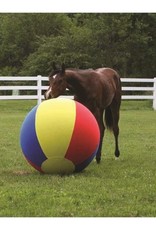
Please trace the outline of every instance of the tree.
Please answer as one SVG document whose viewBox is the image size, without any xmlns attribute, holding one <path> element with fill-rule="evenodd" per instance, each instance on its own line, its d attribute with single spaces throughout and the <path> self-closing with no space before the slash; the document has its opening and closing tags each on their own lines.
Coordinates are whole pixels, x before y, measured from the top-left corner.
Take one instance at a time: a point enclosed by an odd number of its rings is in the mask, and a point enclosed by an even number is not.
<svg viewBox="0 0 156 230">
<path fill-rule="evenodd" d="M 38 39 L 42 36 L 56 36 L 65 33 L 67 28 L 70 28 L 70 19 L 63 14 L 23 14 L 2 14 L 0 17 L 0 42 L 1 40 L 0 47 L 0 66 L 1 72 L 8 70 L 14 69 L 15 73 L 19 72 L 23 65 L 23 61 L 30 55 L 35 52 L 38 47 L 38 42 L 37 44 Z"/>
<path fill-rule="evenodd" d="M 64 61 L 67 67 L 82 68 L 98 68 L 102 66 L 106 66 L 114 68 L 124 77 L 150 77 L 155 76 L 156 50 L 156 35 L 155 30 L 156 18 L 156 14 L 146 13 L 106 13 L 102 14 L 96 13 L 85 13 L 59 14 L 55 13 L 49 14 L 44 13 L 36 14 L 0 14 L 0 75 L 33 75 L 40 74 L 47 75 L 51 70 L 53 60 L 60 64 Z"/>
<path fill-rule="evenodd" d="M 89 45 L 90 32 L 91 31 L 86 28 L 79 28 L 72 26 L 74 27 L 70 28 L 70 32 L 63 35 L 55 36 L 48 36 L 50 37 L 44 36 L 40 37 L 40 38 L 38 42 L 38 49 L 33 53 L 29 55 L 29 56 L 24 63 L 23 67 L 20 73 L 22 75 L 34 75 L 39 74 L 46 75 L 50 73 L 52 69 L 52 63 L 55 62 L 59 64 L 60 65 L 64 62 L 68 67 L 79 68 L 88 68 L 92 66 L 92 59 L 90 55 L 89 54 L 89 49 L 88 45 Z"/>
<path fill-rule="evenodd" d="M 33 28 L 31 24 L 31 18 L 29 18 L 25 17 L 25 13 L 24 15 L 18 14 L 20 15 L 12 14 L 5 14 L 1 16 L 1 20 L 2 20 L 0 36 L 1 40 L 0 49 L 1 50 L 0 55 L 0 68 L 8 66 L 16 68 L 20 67 L 22 64 L 22 60 L 27 56 L 34 50 L 34 46 L 33 42 L 35 35 L 33 31 Z"/>
</svg>

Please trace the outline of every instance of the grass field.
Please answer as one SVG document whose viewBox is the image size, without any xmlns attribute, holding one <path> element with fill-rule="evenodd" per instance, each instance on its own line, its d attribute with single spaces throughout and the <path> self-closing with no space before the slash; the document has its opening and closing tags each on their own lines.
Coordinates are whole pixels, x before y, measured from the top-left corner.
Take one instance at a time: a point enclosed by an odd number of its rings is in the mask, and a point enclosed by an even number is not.
<svg viewBox="0 0 156 230">
<path fill-rule="evenodd" d="M 20 127 L 28 111 L 35 105 L 36 101 L 0 101 L 0 216 L 3 217 L 143 217 L 156 217 L 156 127 L 156 112 L 152 110 L 151 102 L 147 101 L 123 101 L 121 109 L 120 122 L 120 146 L 121 156 L 119 160 L 114 160 L 114 139 L 112 134 L 106 131 L 103 147 L 102 162 L 98 166 L 94 160 L 82 173 L 74 174 L 68 176 L 46 175 L 41 174 L 31 167 L 24 158 L 20 148 L 19 141 Z"/>
</svg>

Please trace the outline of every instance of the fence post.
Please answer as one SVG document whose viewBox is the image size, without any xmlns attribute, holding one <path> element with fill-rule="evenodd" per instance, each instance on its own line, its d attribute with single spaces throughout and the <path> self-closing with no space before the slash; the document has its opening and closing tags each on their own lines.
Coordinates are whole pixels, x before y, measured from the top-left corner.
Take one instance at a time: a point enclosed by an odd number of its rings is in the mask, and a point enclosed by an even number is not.
<svg viewBox="0 0 156 230">
<path fill-rule="evenodd" d="M 37 77 L 37 88 L 38 86 L 37 92 L 38 100 L 37 104 L 39 105 L 42 101 L 42 77 L 43 76 L 39 75 Z"/>
<path fill-rule="evenodd" d="M 153 109 L 156 110 L 156 78 L 154 78 L 154 87 L 153 98 L 154 96 L 153 101 Z"/>
</svg>

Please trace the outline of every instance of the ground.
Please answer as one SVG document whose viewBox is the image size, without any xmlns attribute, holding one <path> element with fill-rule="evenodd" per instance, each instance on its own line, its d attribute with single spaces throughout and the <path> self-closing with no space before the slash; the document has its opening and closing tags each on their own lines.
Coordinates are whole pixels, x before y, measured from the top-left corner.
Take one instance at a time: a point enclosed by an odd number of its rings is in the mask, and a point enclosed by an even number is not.
<svg viewBox="0 0 156 230">
<path fill-rule="evenodd" d="M 21 125 L 26 115 L 33 106 L 36 105 L 36 101 L 0 101 L 0 152 L 1 156 L 0 167 L 0 216 L 3 217 L 156 217 L 156 198 L 155 194 L 156 188 L 156 181 L 155 183 L 156 172 L 155 168 L 156 164 L 156 125 L 156 112 L 152 110 L 152 106 L 150 101 L 122 101 L 120 120 L 120 139 L 119 137 L 121 155 L 119 159 L 115 161 L 114 152 L 114 141 L 113 134 L 106 131 L 103 147 L 102 160 L 100 165 L 97 165 L 95 159 L 82 173 L 74 174 L 68 176 L 48 175 L 41 174 L 29 165 L 25 159 L 20 148 L 19 139 Z"/>
</svg>

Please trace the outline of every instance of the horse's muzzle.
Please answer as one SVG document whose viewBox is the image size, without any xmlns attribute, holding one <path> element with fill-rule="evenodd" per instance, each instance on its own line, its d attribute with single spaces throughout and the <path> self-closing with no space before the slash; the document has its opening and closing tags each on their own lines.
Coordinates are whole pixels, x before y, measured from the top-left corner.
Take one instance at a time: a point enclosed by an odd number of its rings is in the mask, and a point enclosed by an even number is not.
<svg viewBox="0 0 156 230">
<path fill-rule="evenodd" d="M 52 94 L 51 93 L 52 91 L 50 87 L 48 89 L 44 94 L 45 101 L 46 100 L 47 100 L 51 98 L 52 98 Z"/>
</svg>

